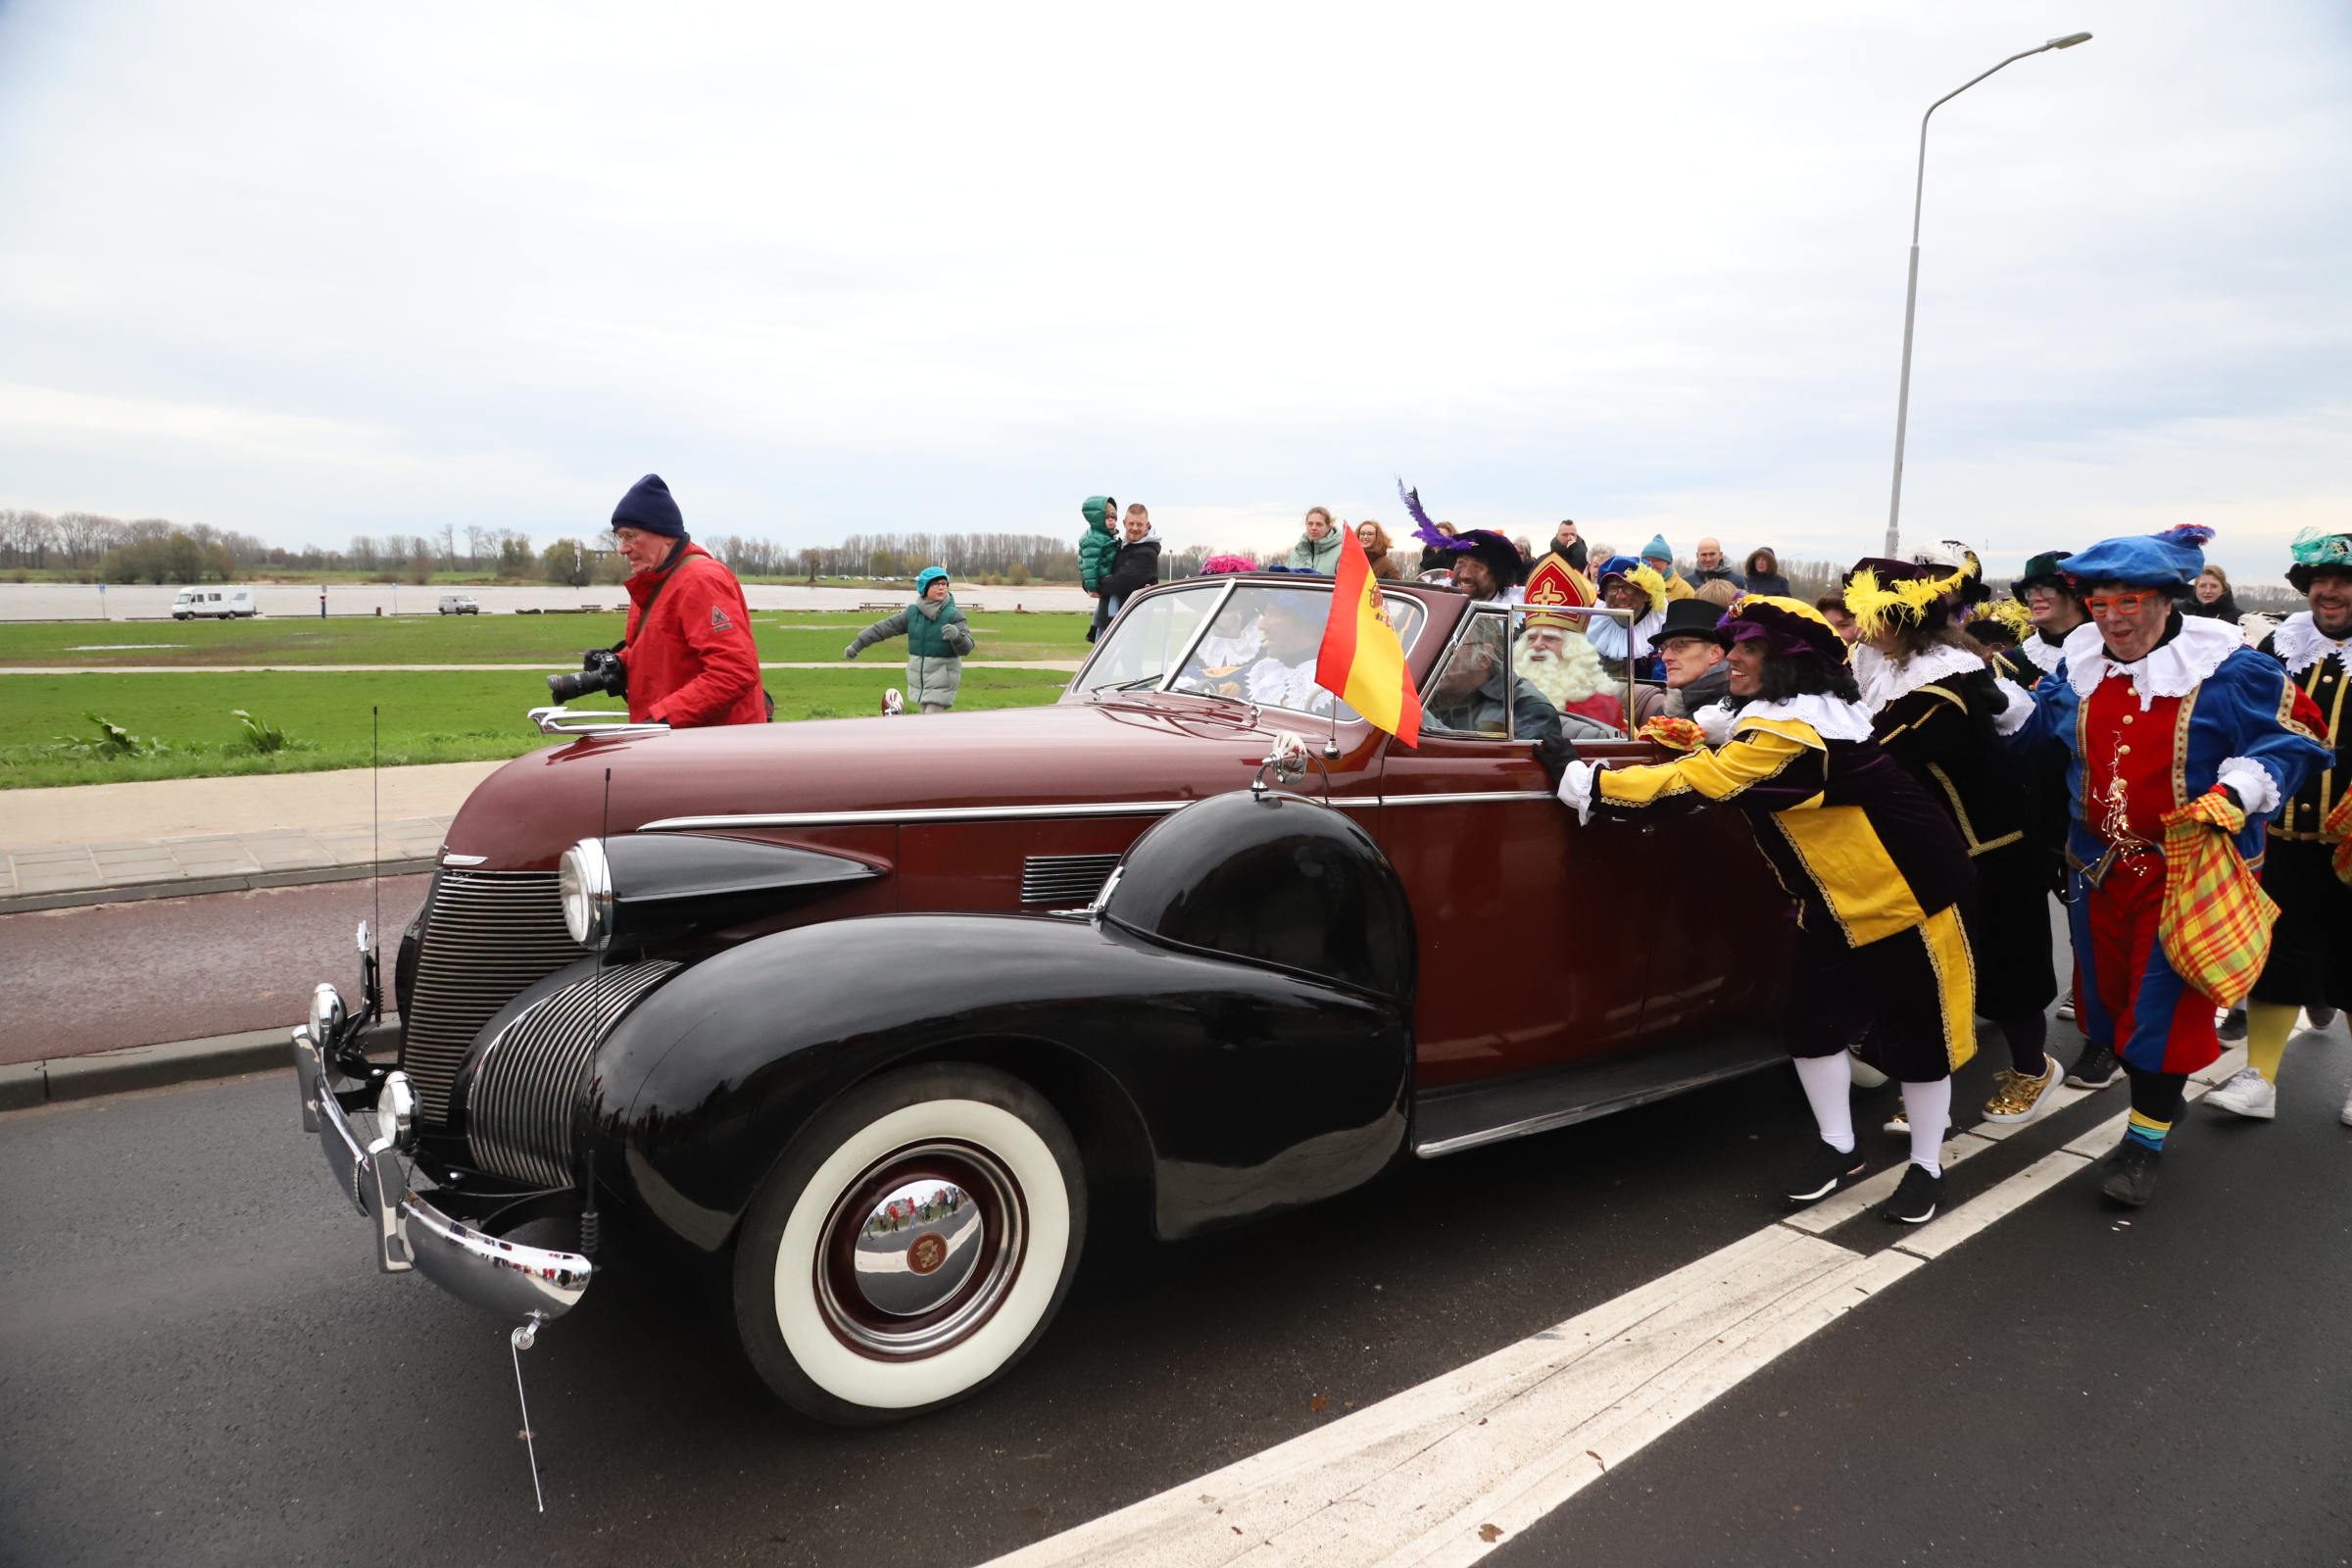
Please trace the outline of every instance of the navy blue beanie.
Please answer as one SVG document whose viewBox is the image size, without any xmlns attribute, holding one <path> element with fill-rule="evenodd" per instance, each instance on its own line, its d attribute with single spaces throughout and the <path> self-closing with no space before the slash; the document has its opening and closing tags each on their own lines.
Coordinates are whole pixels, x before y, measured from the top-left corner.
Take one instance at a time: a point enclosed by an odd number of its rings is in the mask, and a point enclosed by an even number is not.
<svg viewBox="0 0 2352 1568">
<path fill-rule="evenodd" d="M 648 533 L 682 539 L 686 534 L 681 513 L 663 480 L 657 474 L 648 474 L 631 487 L 617 506 L 612 517 L 612 527 L 631 526 Z"/>
</svg>

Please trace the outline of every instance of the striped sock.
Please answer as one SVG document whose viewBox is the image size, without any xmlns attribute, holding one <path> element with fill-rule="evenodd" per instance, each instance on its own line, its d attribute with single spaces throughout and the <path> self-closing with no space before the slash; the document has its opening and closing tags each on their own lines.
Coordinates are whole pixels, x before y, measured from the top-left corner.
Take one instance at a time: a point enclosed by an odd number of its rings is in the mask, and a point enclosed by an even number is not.
<svg viewBox="0 0 2352 1568">
<path fill-rule="evenodd" d="M 2169 1121 L 2158 1121 L 2134 1109 L 2129 1113 L 2126 1138 L 2158 1152 L 2162 1152 L 2165 1139 L 2173 1124 Z"/>
</svg>

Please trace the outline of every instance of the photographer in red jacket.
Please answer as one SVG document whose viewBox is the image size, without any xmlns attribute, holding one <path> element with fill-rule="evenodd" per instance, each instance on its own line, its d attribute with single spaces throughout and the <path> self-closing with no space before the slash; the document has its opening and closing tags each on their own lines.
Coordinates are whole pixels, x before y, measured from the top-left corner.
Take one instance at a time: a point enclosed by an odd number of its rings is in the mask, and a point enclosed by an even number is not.
<svg viewBox="0 0 2352 1568">
<path fill-rule="evenodd" d="M 680 511 L 662 477 L 649 473 L 630 489 L 612 514 L 612 534 L 635 571 L 625 585 L 633 603 L 623 643 L 616 652 L 625 671 L 625 692 L 632 720 L 665 722 L 677 728 L 767 722 L 772 708 L 763 691 L 745 597 L 729 569 L 688 539 Z"/>
</svg>

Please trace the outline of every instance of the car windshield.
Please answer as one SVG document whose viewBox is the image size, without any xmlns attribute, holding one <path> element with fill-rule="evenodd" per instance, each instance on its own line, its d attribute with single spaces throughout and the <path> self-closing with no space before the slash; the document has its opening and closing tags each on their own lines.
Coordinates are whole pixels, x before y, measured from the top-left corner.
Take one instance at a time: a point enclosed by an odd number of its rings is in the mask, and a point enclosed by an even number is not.
<svg viewBox="0 0 2352 1568">
<path fill-rule="evenodd" d="M 1269 707 L 1321 715 L 1332 711 L 1333 695 L 1315 682 L 1315 665 L 1331 605 L 1330 589 L 1242 583 L 1216 616 L 1173 683 L 1172 689 L 1226 696 Z M 1419 602 L 1401 596 L 1384 597 L 1384 605 L 1408 654 L 1417 639 L 1426 616 Z M 1342 709 L 1342 717 L 1353 717 L 1352 710 Z"/>
<path fill-rule="evenodd" d="M 1223 697 L 1320 715 L 1331 713 L 1333 696 L 1314 682 L 1314 667 L 1331 601 L 1327 583 L 1310 587 L 1240 582 L 1189 656 L 1185 654 L 1202 617 L 1214 607 L 1224 585 L 1209 583 L 1138 601 L 1112 627 L 1077 689 L 1157 688 L 1175 660 L 1187 658 L 1170 689 Z M 1427 619 L 1419 602 L 1397 594 L 1385 597 L 1385 607 L 1408 654 Z M 1355 716 L 1343 706 L 1342 717 Z"/>
</svg>

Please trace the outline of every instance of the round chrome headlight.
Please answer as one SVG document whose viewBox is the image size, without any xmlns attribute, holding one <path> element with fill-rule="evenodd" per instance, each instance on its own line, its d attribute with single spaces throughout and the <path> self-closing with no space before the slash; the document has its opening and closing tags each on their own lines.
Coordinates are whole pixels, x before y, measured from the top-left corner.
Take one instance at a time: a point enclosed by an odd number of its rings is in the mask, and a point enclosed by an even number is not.
<svg viewBox="0 0 2352 1568">
<path fill-rule="evenodd" d="M 602 951 L 611 941 L 612 897 L 610 866 L 601 839 L 582 839 L 563 855 L 560 866 L 559 886 L 563 912 L 567 930 L 574 942 L 593 951 Z"/>
</svg>

